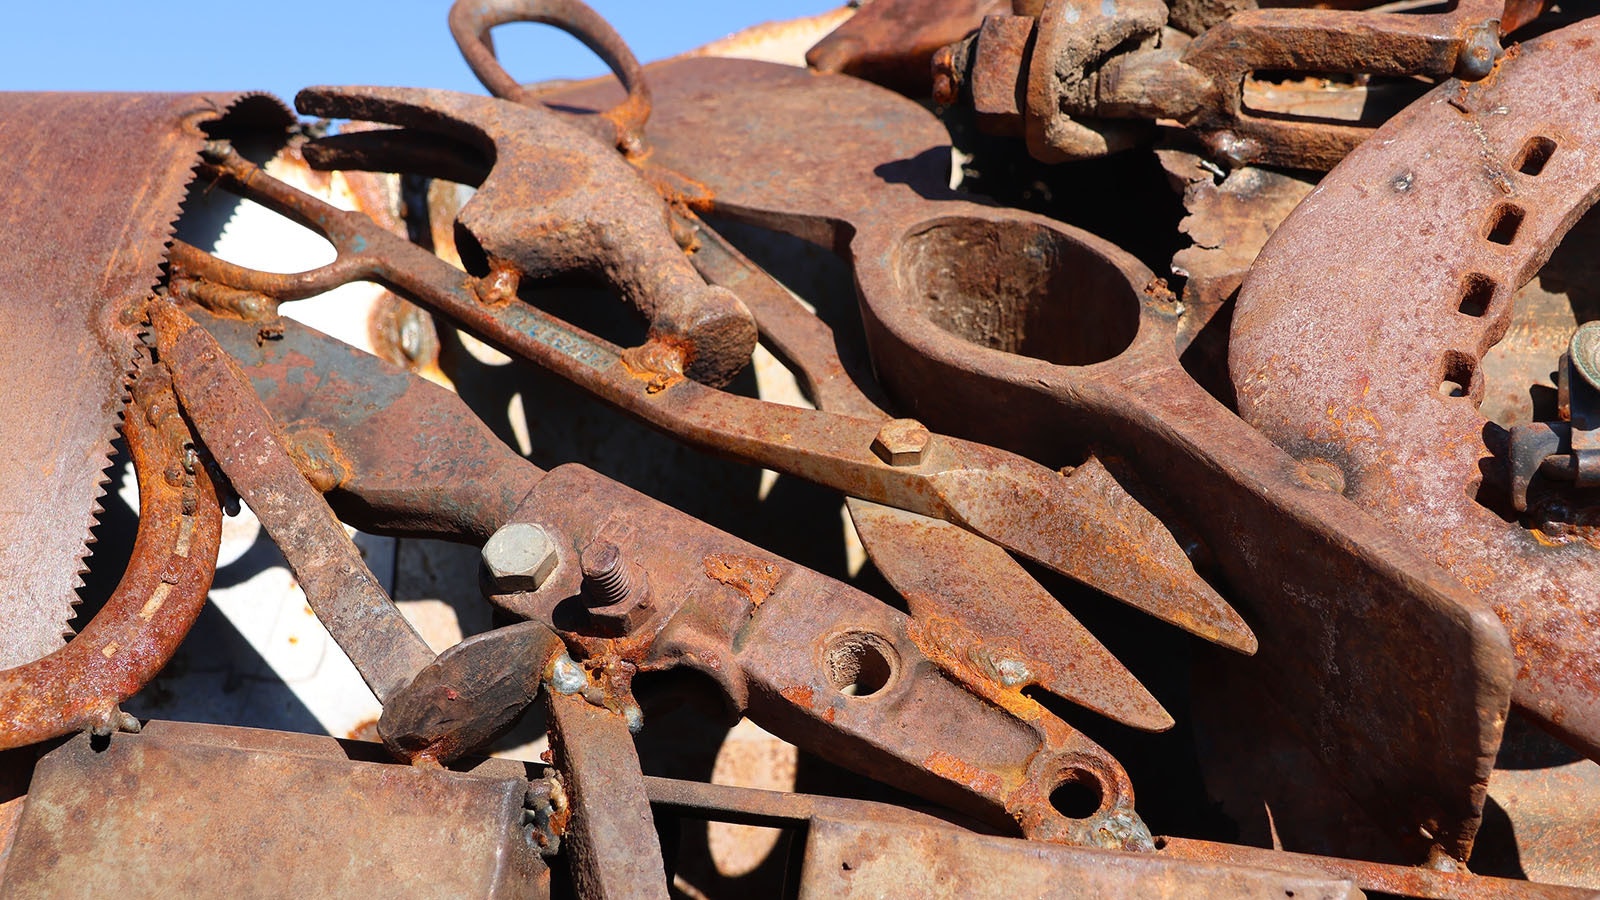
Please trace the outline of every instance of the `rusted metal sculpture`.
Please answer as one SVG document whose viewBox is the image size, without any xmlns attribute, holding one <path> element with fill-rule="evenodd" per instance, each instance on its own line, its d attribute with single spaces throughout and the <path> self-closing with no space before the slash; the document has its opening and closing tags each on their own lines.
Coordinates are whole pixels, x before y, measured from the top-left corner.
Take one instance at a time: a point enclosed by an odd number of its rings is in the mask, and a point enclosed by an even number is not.
<svg viewBox="0 0 1600 900">
<path fill-rule="evenodd" d="M 1385 759 L 1366 790 L 1372 805 L 1396 812 L 1394 771 L 1414 772 L 1418 789 L 1411 813 L 1465 856 L 1477 816 L 1473 796 L 1493 757 L 1511 673 L 1507 640 L 1487 607 L 1467 590 L 1251 432 L 1189 379 L 1173 355 L 1175 308 L 1151 273 L 1113 247 L 1045 219 L 949 200 L 938 202 L 946 164 L 938 127 L 916 105 L 865 84 L 757 64 L 691 60 L 652 72 L 657 106 L 650 135 L 659 159 L 691 173 L 712 190 L 718 211 L 831 244 L 848 240 L 878 374 L 904 407 L 926 421 L 1058 464 L 1106 457 L 1158 491 L 1203 533 L 1228 537 L 1207 548 L 1223 576 L 1275 635 L 1262 642 L 1282 704 L 1355 787 L 1366 777 L 1358 760 Z M 1437 735 L 1396 741 L 1420 694 L 1434 698 Z M 871 122 L 856 141 L 819 131 L 807 107 L 850 113 L 838 121 Z M 787 182 L 743 175 L 777 158 L 832 177 Z M 1414 666 L 1407 657 L 1417 633 L 1435 636 L 1437 658 L 1458 660 L 1454 666 Z M 766 130 L 717 130 L 717 123 L 745 121 L 756 105 L 779 112 Z M 1355 668 L 1373 674 L 1357 695 L 1341 673 Z M 1447 778 L 1440 747 L 1461 751 Z M 1071 305 L 1055 302 L 1057 290 L 1079 284 Z M 675 105 L 677 90 L 694 91 L 700 103 Z M 1336 653 L 1307 656 L 1307 647 L 1340 647 Z M 719 134 L 708 152 L 697 145 L 705 134 Z M 900 165 L 885 181 L 884 164 Z"/>
<path fill-rule="evenodd" d="M 1581 251 L 1600 181 L 1600 20 L 1585 17 L 1520 45 L 1506 40 L 1545 3 L 1462 0 L 1447 11 L 1256 9 L 1253 4 L 1018 2 L 1010 10 L 880 0 L 811 51 L 813 69 L 723 58 L 639 65 L 615 29 L 577 0 L 458 1 L 448 25 L 491 98 L 418 88 L 312 87 L 295 100 L 301 114 L 360 121 L 332 136 L 293 135 L 278 103 L 255 95 L 0 97 L 10 129 L 0 307 L 10 413 L 0 749 L 0 807 L 0 883 L 8 896 L 135 892 L 667 897 L 679 819 L 731 820 L 790 830 L 786 890 L 798 896 L 1187 894 L 1276 897 L 1580 897 L 1587 889 L 1472 873 L 1474 845 L 1516 840 L 1516 802 L 1493 800 L 1496 774 L 1524 765 L 1520 796 L 1600 809 L 1600 778 L 1548 775 L 1527 756 L 1600 758 L 1595 718 L 1600 349 Z M 837 491 L 884 583 L 873 596 L 572 462 L 544 468 L 517 454 L 454 392 L 281 315 L 279 307 L 357 281 L 374 281 L 432 315 L 687 445 Z M 302 585 L 307 602 L 382 706 L 374 745 L 213 726 L 142 723 L 121 709 L 172 658 L 213 583 L 224 507 L 248 503 Z M 971 100 L 984 127 L 1027 136 L 1029 153 L 1064 165 L 1141 141 L 1158 118 L 1200 137 L 1200 148 L 1160 150 L 1190 204 L 1192 309 L 1136 256 L 1084 230 L 951 188 L 952 132 L 918 102 L 843 72 Z M 898 792 L 889 803 L 656 778 L 654 685 L 665 684 Z M 393 602 L 345 529 L 476 546 L 495 626 L 436 653 Z M 293 275 L 259 271 L 168 236 L 191 175 L 190 198 L 231 193 L 285 216 L 334 245 L 332 263 Z M 273 177 L 260 161 L 285 147 L 315 168 L 397 173 L 476 187 L 465 202 L 412 209 L 411 236 L 456 232 L 455 259 Z M 1242 99 L 1261 72 L 1422 76 L 1440 83 L 1381 127 L 1260 115 Z M 120 585 L 78 635 L 62 643 L 117 423 L 139 486 L 140 525 Z M 512 20 L 552 23 L 593 47 L 619 80 L 540 89 L 519 84 L 495 59 L 489 30 Z M 849 268 L 860 317 L 824 319 L 755 259 L 751 228 L 781 233 L 836 253 Z M 643 339 L 619 347 L 552 309 L 549 280 L 585 276 L 641 313 Z M 793 369 L 815 409 L 746 397 L 734 383 L 759 340 Z M 473 758 L 533 708 L 542 712 L 551 747 L 538 763 Z M 1560 878 L 1600 885 L 1592 843 L 1561 851 Z M 1206 185 L 1217 163 L 1333 168 L 1324 180 L 1252 166 Z M 1523 734 L 1524 716 L 1566 743 Z M 934 45 L 967 39 L 926 68 Z"/>
<path fill-rule="evenodd" d="M 934 63 L 939 102 L 968 98 L 984 128 L 1025 137 L 1029 153 L 1044 162 L 1086 159 L 1123 149 L 1153 135 L 1156 120 L 1172 120 L 1199 138 L 1210 154 L 1233 165 L 1257 163 L 1326 170 L 1371 133 L 1369 107 L 1382 105 L 1369 76 L 1474 80 L 1486 78 L 1501 53 L 1501 36 L 1517 30 L 1541 11 L 1537 4 L 1508 4 L 1498 0 L 1465 0 L 1444 12 L 1323 9 L 1243 9 L 1192 37 L 1163 29 L 1170 11 L 1163 0 L 1105 4 L 1083 0 L 1052 0 L 1025 14 L 987 17 L 971 39 L 940 52 Z M 1329 90 L 1328 77 L 1360 76 L 1347 91 Z"/>
</svg>

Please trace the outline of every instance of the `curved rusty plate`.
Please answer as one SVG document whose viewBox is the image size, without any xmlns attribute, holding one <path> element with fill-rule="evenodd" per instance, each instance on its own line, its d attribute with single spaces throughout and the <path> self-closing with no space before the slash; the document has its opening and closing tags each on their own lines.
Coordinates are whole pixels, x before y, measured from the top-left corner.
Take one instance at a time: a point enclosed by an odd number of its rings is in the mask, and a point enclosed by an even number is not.
<svg viewBox="0 0 1600 900">
<path fill-rule="evenodd" d="M 0 460 L 0 668 L 36 660 L 61 647 L 73 612 L 89 535 L 138 346 L 139 315 L 127 315 L 152 294 L 207 122 L 239 114 L 284 125 L 288 114 L 275 100 L 251 94 L 0 93 L 0 182 L 6 189 L 0 205 L 0 343 L 6 363 L 0 383 L 0 444 L 7 450 Z"/>
<path fill-rule="evenodd" d="M 1303 462 L 1321 471 L 1366 511 L 1410 537 L 1418 548 L 1490 602 L 1510 633 L 1519 664 L 1514 701 L 1593 757 L 1600 758 L 1600 555 L 1593 543 L 1511 516 L 1500 478 L 1506 431 L 1479 411 L 1486 388 L 1483 359 L 1512 321 L 1512 294 L 1536 274 L 1600 191 L 1600 20 L 1586 20 L 1519 47 L 1480 83 L 1447 82 L 1391 121 L 1335 169 L 1274 234 L 1245 280 L 1233 322 L 1230 365 L 1242 416 Z"/>
</svg>

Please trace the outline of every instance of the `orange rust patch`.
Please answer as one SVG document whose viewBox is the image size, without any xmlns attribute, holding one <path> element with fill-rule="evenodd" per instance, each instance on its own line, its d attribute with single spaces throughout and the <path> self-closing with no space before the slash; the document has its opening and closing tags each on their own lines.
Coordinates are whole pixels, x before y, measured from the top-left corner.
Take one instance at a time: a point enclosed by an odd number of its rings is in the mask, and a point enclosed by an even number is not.
<svg viewBox="0 0 1600 900">
<path fill-rule="evenodd" d="M 520 283 L 520 273 L 508 263 L 491 260 L 491 271 L 481 279 L 471 279 L 472 289 L 481 302 L 492 309 L 504 308 L 516 297 Z"/>
<path fill-rule="evenodd" d="M 774 590 L 782 574 L 778 566 L 766 560 L 732 554 L 712 554 L 703 557 L 703 564 L 706 575 L 716 581 L 740 591 L 752 605 L 752 612 L 761 605 Z"/>
<path fill-rule="evenodd" d="M 985 648 L 983 639 L 957 621 L 935 617 L 925 621 L 913 619 L 907 623 L 907 635 L 923 654 L 941 670 L 971 693 L 998 707 L 1035 729 L 1046 747 L 1057 749 L 1075 747 L 1099 749 L 1069 725 L 1022 692 L 1021 686 L 1007 687 L 994 680 L 973 661 L 983 655 Z"/>
<path fill-rule="evenodd" d="M 281 436 L 284 447 L 299 470 L 314 487 L 325 493 L 338 487 L 348 480 L 353 467 L 337 444 L 331 431 L 310 423 L 293 423 L 283 429 Z"/>
<path fill-rule="evenodd" d="M 657 337 L 653 337 L 643 345 L 623 350 L 619 357 L 623 367 L 631 377 L 645 382 L 645 391 L 649 394 L 658 393 L 685 379 L 684 372 L 690 357 L 689 349 L 678 342 L 673 342 Z"/>
<path fill-rule="evenodd" d="M 936 775 L 963 785 L 980 795 L 993 797 L 1000 796 L 1004 786 L 1000 777 L 973 764 L 943 751 L 935 751 L 924 760 L 923 768 Z"/>
<path fill-rule="evenodd" d="M 814 692 L 811 687 L 802 685 L 785 688 L 780 691 L 780 695 L 797 707 L 808 710 L 813 709 Z"/>
</svg>

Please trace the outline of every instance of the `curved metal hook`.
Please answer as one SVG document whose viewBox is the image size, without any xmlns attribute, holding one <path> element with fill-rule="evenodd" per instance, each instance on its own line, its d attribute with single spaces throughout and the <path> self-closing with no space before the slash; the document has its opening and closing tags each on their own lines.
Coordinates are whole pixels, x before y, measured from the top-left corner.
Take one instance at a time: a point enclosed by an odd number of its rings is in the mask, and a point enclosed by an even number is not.
<svg viewBox="0 0 1600 900">
<path fill-rule="evenodd" d="M 495 55 L 489 30 L 498 25 L 524 21 L 551 25 L 574 36 L 606 62 L 626 90 L 627 98 L 620 104 L 600 114 L 615 126 L 617 147 L 631 159 L 645 153 L 643 131 L 651 111 L 651 98 L 642 68 L 624 40 L 607 21 L 581 0 L 456 0 L 449 14 L 449 29 L 470 68 L 489 92 L 497 97 L 526 105 L 543 105 L 536 95 L 506 72 Z"/>
</svg>

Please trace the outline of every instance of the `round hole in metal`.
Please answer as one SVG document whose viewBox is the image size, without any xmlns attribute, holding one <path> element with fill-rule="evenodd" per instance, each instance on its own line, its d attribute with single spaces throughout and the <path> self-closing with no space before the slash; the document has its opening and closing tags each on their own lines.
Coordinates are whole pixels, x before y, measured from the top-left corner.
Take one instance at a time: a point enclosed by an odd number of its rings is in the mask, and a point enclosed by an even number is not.
<svg viewBox="0 0 1600 900">
<path fill-rule="evenodd" d="M 1139 301 L 1124 274 L 1115 264 L 1067 232 L 1038 221 L 971 218 L 950 218 L 929 223 L 905 238 L 898 254 L 899 274 L 907 296 L 929 320 L 947 332 L 974 344 L 1063 365 L 1088 365 L 1114 358 L 1132 343 L 1139 328 Z"/>
<path fill-rule="evenodd" d="M 892 682 L 898 667 L 898 655 L 888 640 L 872 632 L 853 631 L 839 634 L 830 639 L 824 651 L 824 670 L 830 684 L 840 693 L 846 696 L 861 698 L 872 696 L 882 691 Z"/>
</svg>

